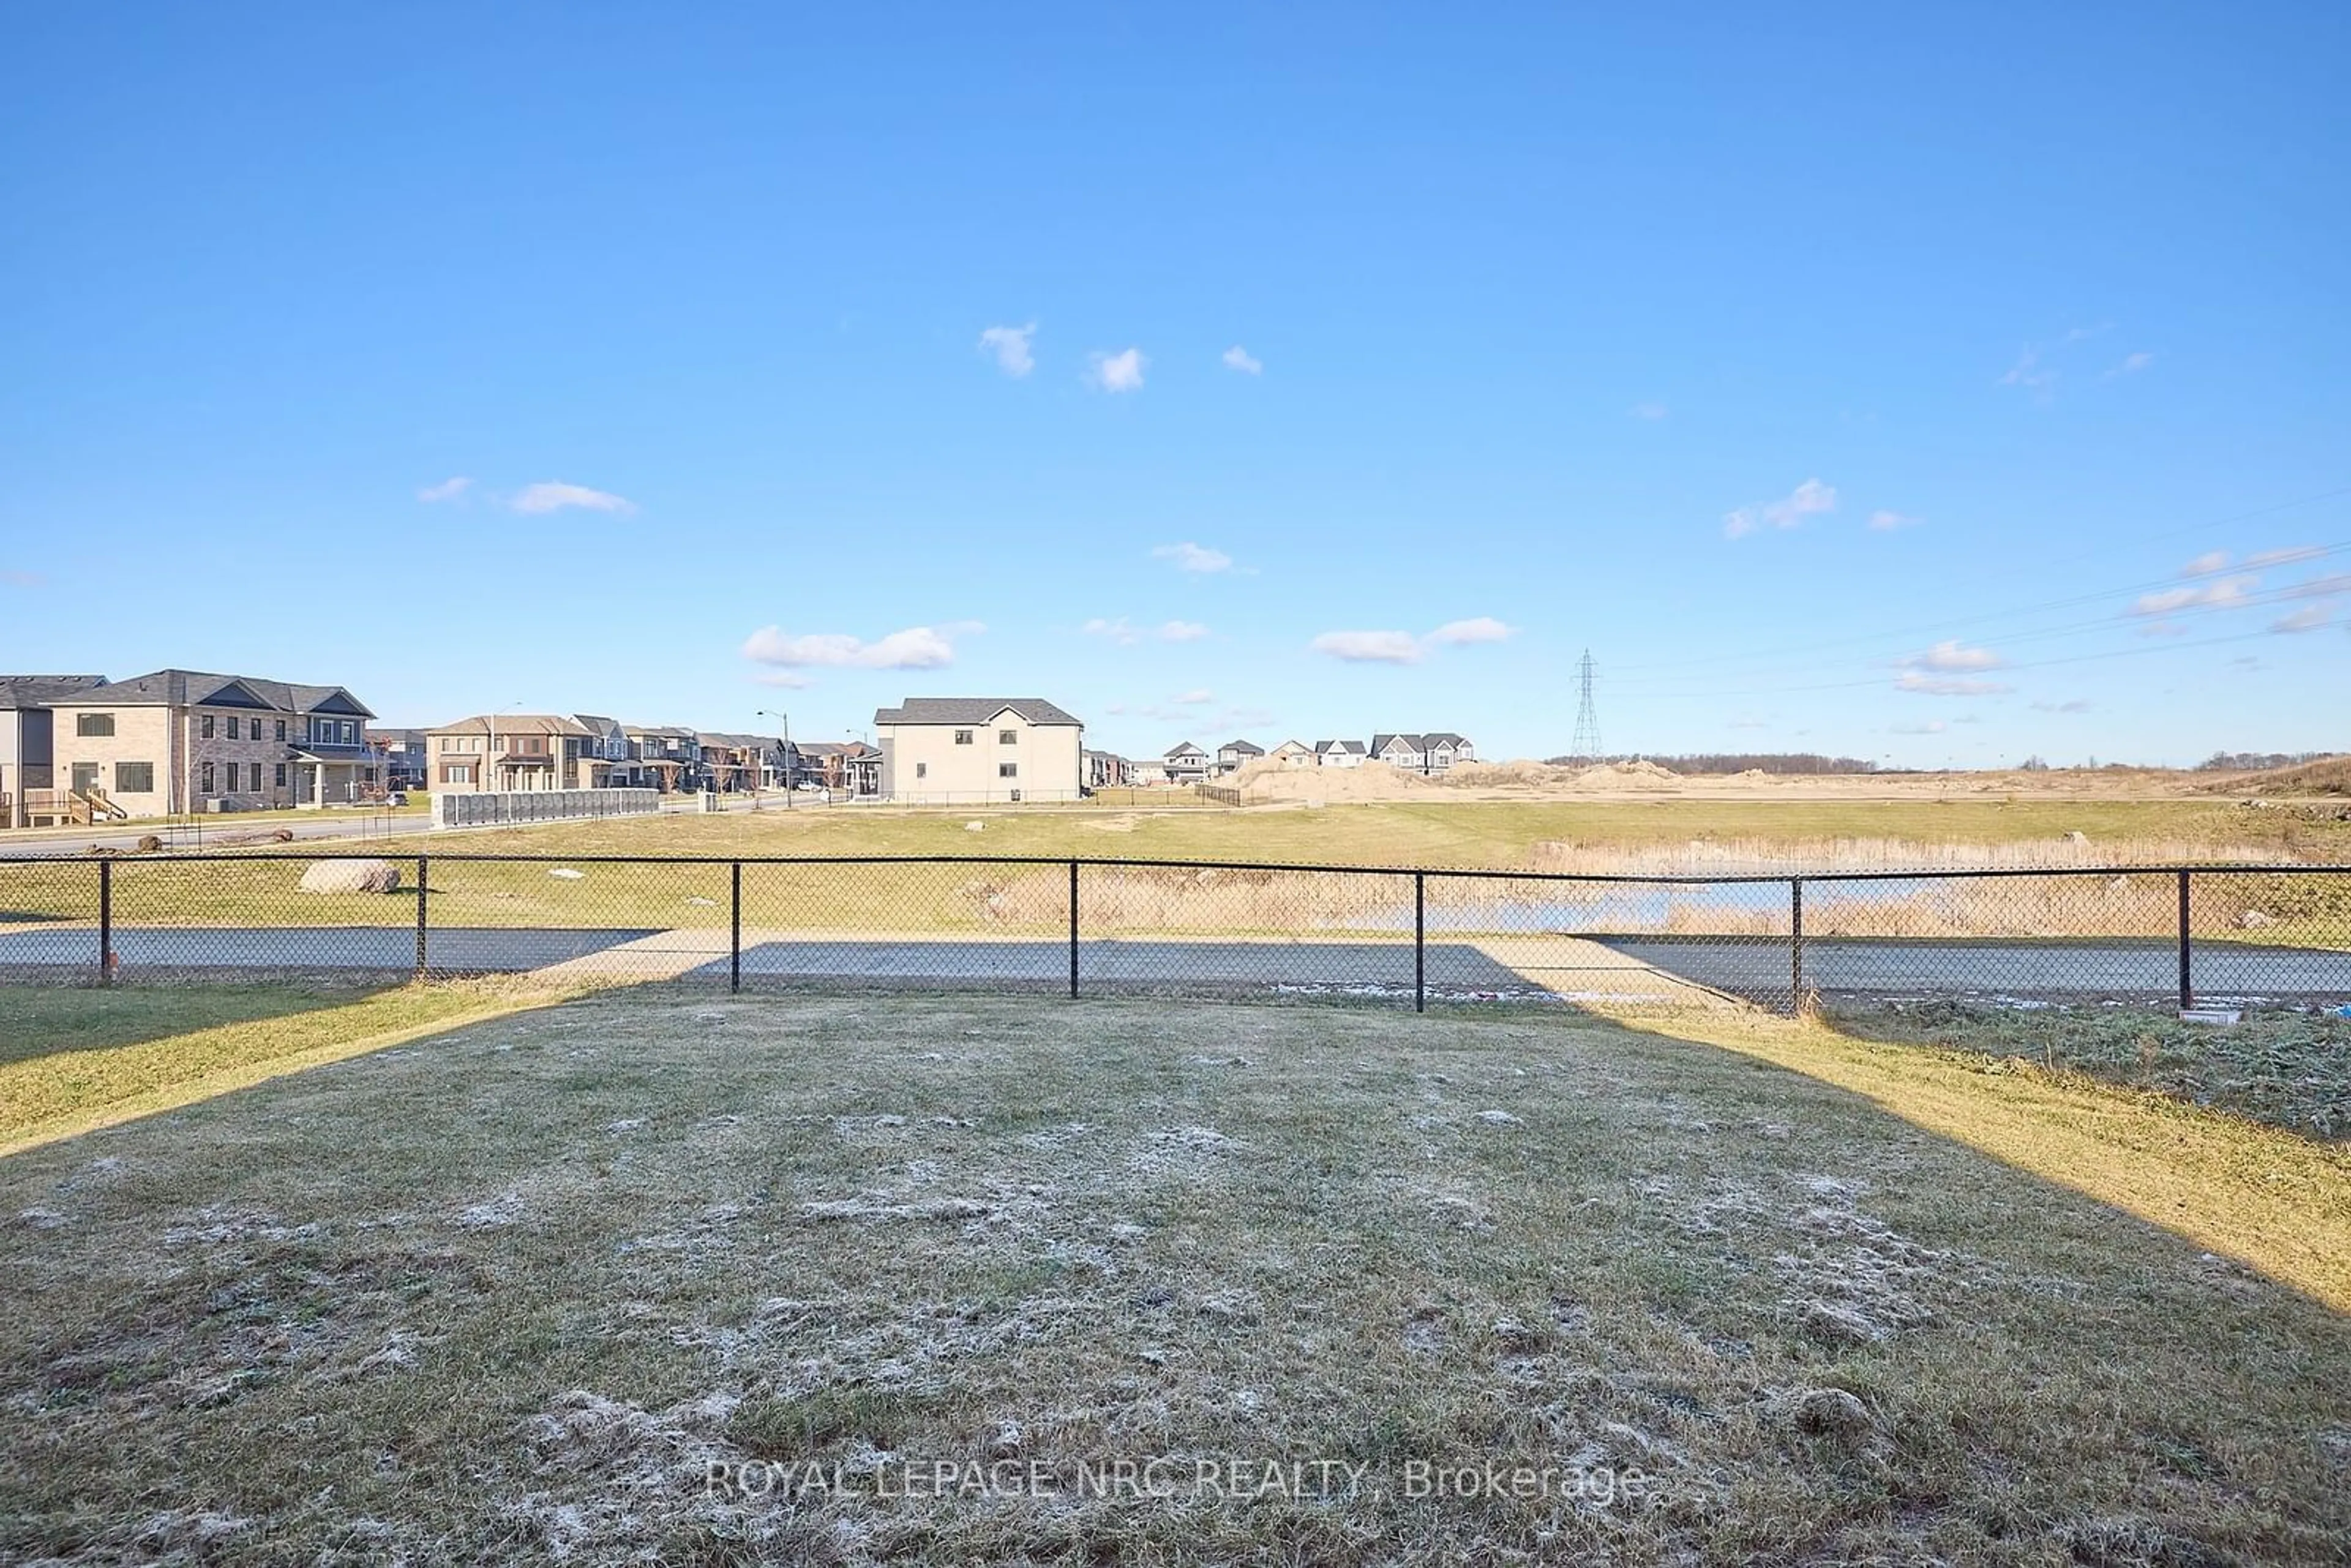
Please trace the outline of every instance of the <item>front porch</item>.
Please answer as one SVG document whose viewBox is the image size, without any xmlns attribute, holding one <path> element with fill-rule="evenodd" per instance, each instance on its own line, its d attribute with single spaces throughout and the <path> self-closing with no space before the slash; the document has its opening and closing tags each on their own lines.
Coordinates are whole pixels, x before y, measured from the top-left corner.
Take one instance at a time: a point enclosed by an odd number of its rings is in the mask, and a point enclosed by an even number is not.
<svg viewBox="0 0 2351 1568">
<path fill-rule="evenodd" d="M 296 810 L 317 810 L 328 807 L 364 803 L 381 795 L 381 762 L 355 748 L 350 756 L 336 755 L 324 749 L 298 749 L 291 755 L 289 780 Z"/>
</svg>

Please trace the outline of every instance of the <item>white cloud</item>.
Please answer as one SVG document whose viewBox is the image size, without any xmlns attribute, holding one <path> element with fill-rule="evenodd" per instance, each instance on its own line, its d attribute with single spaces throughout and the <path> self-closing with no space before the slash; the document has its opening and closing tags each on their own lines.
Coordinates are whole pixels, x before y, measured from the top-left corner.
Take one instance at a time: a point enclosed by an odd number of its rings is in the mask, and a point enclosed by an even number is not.
<svg viewBox="0 0 2351 1568">
<path fill-rule="evenodd" d="M 1814 478 L 1807 478 L 1782 500 L 1740 507 L 1724 516 L 1724 536 L 1736 539 L 1766 526 L 1782 529 L 1796 528 L 1805 517 L 1834 510 L 1837 496 L 1835 488 Z"/>
<path fill-rule="evenodd" d="M 1089 378 L 1092 384 L 1104 392 L 1119 393 L 1140 390 L 1144 384 L 1144 372 L 1148 361 L 1139 349 L 1131 347 L 1115 354 L 1097 351 L 1091 355 L 1092 367 Z"/>
<path fill-rule="evenodd" d="M 2324 604 L 2312 604 L 2279 619 L 2272 623 L 2270 630 L 2276 632 L 2294 633 L 2314 630 L 2328 624 L 2333 617 L 2332 608 Z"/>
<path fill-rule="evenodd" d="M 2044 399 L 2059 377 L 2057 370 L 2042 366 L 2039 348 L 2027 345 L 2011 367 L 2000 380 L 2000 384 L 2021 387 Z"/>
<path fill-rule="evenodd" d="M 1979 696 L 2001 695 L 2012 692 L 2015 688 L 2009 685 L 1981 680 L 1928 674 L 1914 670 L 1904 674 L 1896 681 L 1896 688 L 1903 692 L 1938 696 Z"/>
<path fill-rule="evenodd" d="M 1221 361 L 1228 369 L 1253 376 L 1261 374 L 1263 368 L 1262 361 L 1249 353 L 1242 346 L 1237 344 L 1225 350 L 1221 356 Z"/>
<path fill-rule="evenodd" d="M 1645 421 L 1661 421 L 1667 417 L 1669 411 L 1667 405 L 1660 402 L 1646 401 L 1635 403 L 1627 412 L 1630 417 Z"/>
<path fill-rule="evenodd" d="M 2006 661 L 1987 648 L 1967 646 L 1954 639 L 1938 643 L 1924 653 L 1909 655 L 1898 662 L 1903 667 L 1939 673 L 1983 672 L 2002 667 Z"/>
<path fill-rule="evenodd" d="M 980 351 L 992 354 L 1003 373 L 1013 378 L 1026 377 L 1033 371 L 1035 362 L 1032 350 L 1032 340 L 1039 323 L 1032 321 L 1021 327 L 992 326 L 983 330 L 977 345 Z"/>
<path fill-rule="evenodd" d="M 2312 579 L 2290 585 L 2280 591 L 2281 596 L 2290 598 L 2324 598 L 2351 592 L 2351 573 L 2338 573 Z"/>
<path fill-rule="evenodd" d="M 1416 664 L 1432 649 L 1498 643 L 1515 635 L 1515 629 L 1495 618 L 1480 616 L 1450 622 L 1420 637 L 1403 631 L 1338 631 L 1320 634 L 1309 644 L 1313 650 L 1349 663 Z"/>
<path fill-rule="evenodd" d="M 2030 705 L 2034 711 L 2063 715 L 2078 715 L 2090 711 L 2091 705 L 2085 699 L 2072 699 L 2058 703 L 2036 702 Z"/>
<path fill-rule="evenodd" d="M 1932 735 L 1945 733 L 1948 727 L 1943 720 L 1931 720 L 1921 724 L 1897 725 L 1891 727 L 1891 733 L 1908 736 Z"/>
<path fill-rule="evenodd" d="M 975 622 L 960 622 L 939 628 L 915 627 L 895 632 L 869 643 L 852 635 L 836 633 L 788 636 L 772 625 L 754 632 L 741 647 L 743 656 L 760 663 L 789 667 L 811 666 L 867 669 L 933 669 L 950 665 L 955 658 L 952 635 L 985 630 Z"/>
<path fill-rule="evenodd" d="M 1892 531 L 1921 524 L 1925 519 L 1889 509 L 1879 509 L 1872 512 L 1867 518 L 1867 528 L 1876 531 Z"/>
<path fill-rule="evenodd" d="M 1195 688 L 1177 695 L 1171 699 L 1176 705 L 1189 706 L 1205 705 L 1215 701 L 1213 692 L 1206 688 Z"/>
<path fill-rule="evenodd" d="M 1317 635 L 1309 645 L 1315 651 L 1346 662 L 1364 662 L 1401 664 L 1416 664 L 1422 656 L 1421 642 L 1410 633 L 1398 631 L 1335 631 Z"/>
<path fill-rule="evenodd" d="M 754 677 L 757 683 L 766 686 L 788 689 L 806 689 L 814 684 L 811 678 L 790 670 L 777 670 L 761 673 Z"/>
<path fill-rule="evenodd" d="M 2140 596 L 2126 613 L 2136 616 L 2166 615 L 2187 608 L 2229 608 L 2246 603 L 2249 592 L 2259 585 L 2258 575 L 2241 574 L 2211 580 L 2200 586 L 2160 591 Z"/>
<path fill-rule="evenodd" d="M 416 493 L 416 498 L 421 502 L 431 504 L 454 500 L 464 495 L 475 484 L 471 477 L 459 476 L 420 488 Z"/>
<path fill-rule="evenodd" d="M 2137 351 L 2130 354 L 2106 372 L 2109 378 L 2140 372 L 2151 365 L 2157 356 L 2147 351 Z"/>
<path fill-rule="evenodd" d="M 527 514 L 545 514 L 573 507 L 624 515 L 635 512 L 636 505 L 620 496 L 573 484 L 550 481 L 530 484 L 514 497 L 510 504 L 513 510 Z"/>
<path fill-rule="evenodd" d="M 2227 569 L 2231 558 L 2227 550 L 2213 550 L 2193 559 L 2183 568 L 2180 575 L 2190 578 L 2215 574 Z"/>
<path fill-rule="evenodd" d="M 1477 617 L 1445 623 L 1428 634 L 1427 641 L 1433 644 L 1453 646 L 1500 642 L 1511 637 L 1514 629 L 1493 617 Z"/>
<path fill-rule="evenodd" d="M 1104 637 L 1120 645 L 1130 646 L 1142 642 L 1146 634 L 1160 641 L 1178 643 L 1197 641 L 1208 635 L 1209 630 L 1205 624 L 1179 620 L 1167 621 L 1148 632 L 1134 627 L 1125 616 L 1115 619 L 1093 618 L 1083 623 L 1080 630 L 1083 634 Z"/>
<path fill-rule="evenodd" d="M 1199 573 L 1219 573 L 1230 570 L 1234 564 L 1231 557 L 1224 552 L 1186 541 L 1181 543 L 1156 547 L 1150 552 L 1155 559 L 1173 560 L 1183 571 Z"/>
<path fill-rule="evenodd" d="M 2328 553 L 2325 547 L 2314 546 L 2281 548 L 2247 556 L 2243 563 L 2248 569 L 2259 569 L 2296 563 L 2323 557 Z"/>
</svg>

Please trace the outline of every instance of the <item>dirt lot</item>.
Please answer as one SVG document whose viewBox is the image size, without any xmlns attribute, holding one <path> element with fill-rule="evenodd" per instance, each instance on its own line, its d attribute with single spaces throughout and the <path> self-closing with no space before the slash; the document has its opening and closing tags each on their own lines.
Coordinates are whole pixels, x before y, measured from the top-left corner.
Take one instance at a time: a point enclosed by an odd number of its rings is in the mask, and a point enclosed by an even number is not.
<svg viewBox="0 0 2351 1568">
<path fill-rule="evenodd" d="M 508 1016 L 12 1156 L 0 1165 L 2 1557 L 123 1561 L 1224 1562 L 1907 1561 L 2337 1563 L 2351 1534 L 2351 1295 L 2339 1152 L 2120 1092 L 1961 1071 L 1947 1057 L 1756 1019 L 1717 1022 L 1714 1046 L 1668 1024 L 1100 1002 L 716 1001 L 641 990 Z"/>
</svg>

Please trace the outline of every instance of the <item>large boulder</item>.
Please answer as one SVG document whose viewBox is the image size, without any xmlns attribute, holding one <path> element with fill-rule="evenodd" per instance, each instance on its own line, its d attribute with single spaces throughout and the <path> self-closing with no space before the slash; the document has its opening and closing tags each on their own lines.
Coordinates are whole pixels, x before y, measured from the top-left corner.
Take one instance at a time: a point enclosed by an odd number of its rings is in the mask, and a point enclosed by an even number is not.
<svg viewBox="0 0 2351 1568">
<path fill-rule="evenodd" d="M 382 894 L 396 891 L 401 883 L 400 870 L 390 862 L 380 859 L 334 859 L 317 862 L 305 870 L 298 885 L 301 892 L 325 894 Z"/>
</svg>

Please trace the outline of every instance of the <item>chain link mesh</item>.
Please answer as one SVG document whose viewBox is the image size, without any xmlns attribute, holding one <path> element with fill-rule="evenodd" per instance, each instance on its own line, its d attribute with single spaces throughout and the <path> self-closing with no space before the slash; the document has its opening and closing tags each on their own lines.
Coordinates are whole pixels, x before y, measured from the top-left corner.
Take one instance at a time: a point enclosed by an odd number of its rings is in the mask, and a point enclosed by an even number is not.
<svg viewBox="0 0 2351 1568">
<path fill-rule="evenodd" d="M 2141 868 L 1699 879 L 964 857 L 714 861 L 674 858 L 360 857 L 277 853 L 0 860 L 0 983 L 166 982 L 185 977 L 438 977 L 523 972 L 571 980 L 756 988 L 979 989 L 1358 999 L 1409 1005 L 1541 1000 L 1615 1005 L 1736 1001 L 1774 1009 L 1949 999 L 2022 1006 L 2338 1007 L 2351 1000 L 2351 872 L 2342 868 Z"/>
</svg>

